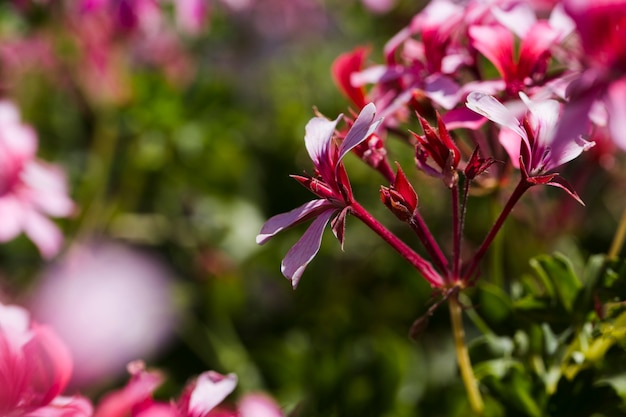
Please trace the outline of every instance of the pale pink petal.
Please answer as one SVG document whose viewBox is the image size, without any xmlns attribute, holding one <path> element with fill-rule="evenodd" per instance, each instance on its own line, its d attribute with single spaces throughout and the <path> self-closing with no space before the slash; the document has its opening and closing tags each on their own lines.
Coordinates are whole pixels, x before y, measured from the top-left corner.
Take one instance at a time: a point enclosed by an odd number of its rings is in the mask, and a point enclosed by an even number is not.
<svg viewBox="0 0 626 417">
<path fill-rule="evenodd" d="M 525 131 L 521 127 L 519 122 L 512 112 L 501 103 L 493 97 L 479 92 L 473 92 L 468 95 L 466 104 L 468 108 L 484 116 L 490 120 L 510 129 L 514 131 L 527 142 L 528 138 Z"/>
<path fill-rule="evenodd" d="M 256 244 L 262 244 L 274 236 L 281 231 L 307 220 L 332 207 L 328 201 L 324 199 L 319 199 L 310 201 L 299 207 L 288 212 L 279 214 L 272 217 L 266 221 L 256 239 Z"/>
<path fill-rule="evenodd" d="M 71 215 L 75 209 L 75 205 L 68 195 L 67 184 L 65 174 L 62 169 L 54 165 L 39 161 L 33 161 L 24 167 L 21 177 L 22 181 L 28 186 L 27 193 L 29 200 L 40 210 L 49 215 L 57 217 L 65 217 Z"/>
<path fill-rule="evenodd" d="M 259 394 L 248 394 L 241 399 L 238 404 L 239 417 L 283 417 L 283 413 L 273 399 L 265 395 Z"/>
<path fill-rule="evenodd" d="M 385 13 L 389 11 L 395 4 L 397 0 L 362 0 L 362 2 L 367 9 L 374 13 Z"/>
<path fill-rule="evenodd" d="M 199 375 L 189 399 L 188 417 L 201 417 L 221 403 L 235 388 L 237 384 L 237 376 L 233 374 L 222 375 L 213 371 L 208 371 Z"/>
<path fill-rule="evenodd" d="M 333 214 L 337 211 L 331 208 L 320 214 L 312 223 L 297 243 L 288 252 L 282 262 L 281 267 L 281 271 L 285 277 L 291 280 L 293 288 L 295 289 L 306 267 L 315 256 L 319 250 L 323 233 L 326 226 Z"/>
<path fill-rule="evenodd" d="M 91 417 L 93 414 L 93 407 L 91 403 L 87 398 L 78 396 L 70 397 L 57 396 L 50 404 L 26 414 L 24 417 Z"/>
<path fill-rule="evenodd" d="M 199 33 L 205 23 L 208 11 L 208 0 L 176 0 L 176 18 L 178 26 L 188 33 L 193 34 Z"/>
<path fill-rule="evenodd" d="M 29 209 L 24 212 L 24 223 L 23 227 L 25 233 L 29 238 L 38 248 L 43 258 L 49 259 L 56 255 L 61 248 L 63 241 L 63 236 L 59 228 L 50 220 L 34 210 Z"/>
<path fill-rule="evenodd" d="M 442 117 L 442 119 L 448 130 L 451 130 L 459 128 L 466 128 L 474 130 L 479 128 L 488 120 L 470 109 L 461 107 L 453 109 L 445 113 Z"/>
<path fill-rule="evenodd" d="M 460 87 L 453 79 L 445 75 L 438 74 L 434 74 L 424 79 L 424 94 L 434 102 L 447 110 L 454 108 L 457 104 L 459 100 Z"/>
<path fill-rule="evenodd" d="M 25 219 L 23 206 L 19 200 L 12 195 L 6 195 L 0 198 L 0 242 L 6 242 L 15 238 L 22 230 L 24 226 Z"/>
<path fill-rule="evenodd" d="M 308 122 L 305 128 L 305 145 L 310 157 L 316 168 L 320 169 L 320 165 L 326 163 L 329 154 L 330 144 L 335 131 L 336 126 L 338 122 L 343 116 L 339 115 L 333 122 L 323 117 L 314 117 Z"/>
<path fill-rule="evenodd" d="M 579 143 L 579 147 L 589 146 L 582 143 L 580 138 L 588 134 L 590 128 L 589 113 L 595 100 L 595 93 L 583 95 L 568 103 L 566 103 L 559 118 L 558 124 L 552 142 L 552 153 L 556 155 L 564 155 L 563 159 L 571 152 L 572 142 Z"/>
<path fill-rule="evenodd" d="M 366 139 L 373 133 L 374 133 L 383 119 L 373 120 L 376 115 L 376 108 L 373 103 L 369 103 L 363 108 L 341 144 L 339 151 L 339 161 L 352 149 Z"/>
<path fill-rule="evenodd" d="M 537 19 L 534 11 L 529 4 L 522 2 L 515 4 L 508 10 L 504 10 L 498 7 L 493 7 L 492 12 L 498 21 L 500 23 L 514 33 L 519 38 L 524 39 L 531 27 L 536 23 Z"/>
<path fill-rule="evenodd" d="M 626 150 L 626 77 L 612 83 L 609 87 L 607 94 L 607 99 L 609 110 L 609 129 L 612 139 L 618 146 L 624 150 Z"/>
<path fill-rule="evenodd" d="M 152 402 L 146 407 L 135 413 L 135 411 L 131 417 L 186 417 L 181 415 L 174 405 L 170 403 L 164 403 Z"/>
<path fill-rule="evenodd" d="M 530 121 L 533 129 L 536 135 L 536 146 L 542 149 L 546 149 L 552 142 L 560 113 L 561 105 L 555 100 L 532 100 L 524 93 L 520 91 L 519 95 L 530 111 L 531 115 Z"/>
<path fill-rule="evenodd" d="M 519 168 L 520 146 L 522 142 L 522 138 L 515 132 L 509 129 L 504 128 L 499 131 L 499 140 L 500 144 L 504 147 L 508 154 L 512 164 L 515 168 Z"/>
<path fill-rule="evenodd" d="M 553 9 L 551 13 L 549 18 L 549 22 L 550 26 L 558 32 L 558 41 L 562 40 L 573 32 L 575 28 L 575 23 L 565 12 L 563 5 L 559 2 Z"/>
</svg>

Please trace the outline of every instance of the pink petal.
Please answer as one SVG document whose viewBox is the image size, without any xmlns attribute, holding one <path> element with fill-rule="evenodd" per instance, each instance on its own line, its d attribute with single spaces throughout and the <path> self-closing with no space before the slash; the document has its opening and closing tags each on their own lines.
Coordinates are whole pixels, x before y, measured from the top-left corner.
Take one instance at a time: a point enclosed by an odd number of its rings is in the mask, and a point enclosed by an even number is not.
<svg viewBox="0 0 626 417">
<path fill-rule="evenodd" d="M 67 183 L 65 175 L 62 169 L 54 165 L 38 161 L 33 161 L 24 167 L 21 177 L 28 188 L 27 194 L 29 199 L 40 210 L 52 216 L 59 217 L 65 217 L 70 215 L 75 211 L 75 206 L 73 202 L 68 196 Z"/>
<path fill-rule="evenodd" d="M 514 131 L 526 141 L 529 141 L 525 131 L 521 128 L 518 120 L 510 110 L 492 96 L 477 92 L 473 92 L 468 95 L 466 104 L 468 108 L 484 116 L 490 120 L 510 129 Z"/>
<path fill-rule="evenodd" d="M 321 213 L 312 223 L 300 239 L 288 252 L 282 262 L 281 267 L 281 271 L 285 277 L 291 280 L 293 288 L 295 289 L 306 267 L 315 256 L 319 250 L 324 229 L 332 216 L 336 211 L 333 207 Z"/>
<path fill-rule="evenodd" d="M 248 394 L 241 399 L 238 405 L 239 417 L 283 417 L 283 413 L 273 399 L 265 395 L 259 394 Z"/>
<path fill-rule="evenodd" d="M 237 376 L 234 374 L 222 375 L 213 371 L 208 371 L 199 375 L 195 383 L 195 386 L 189 399 L 188 417 L 202 417 L 222 402 L 235 388 L 237 384 Z"/>
<path fill-rule="evenodd" d="M 14 195 L 6 195 L 0 198 L 0 242 L 6 242 L 15 238 L 22 230 L 25 219 L 23 207 L 20 201 Z"/>
<path fill-rule="evenodd" d="M 492 7 L 492 12 L 497 21 L 514 33 L 519 38 L 524 39 L 531 27 L 536 23 L 537 19 L 534 10 L 526 3 L 522 2 L 515 4 L 507 11 L 497 7 Z"/>
<path fill-rule="evenodd" d="M 162 377 L 160 373 L 156 372 L 145 371 L 142 362 L 134 362 L 129 365 L 129 370 L 132 375 L 131 379 L 124 388 L 111 392 L 104 396 L 98 405 L 93 417 L 127 417 L 136 405 L 143 403 L 151 399 L 153 391 L 162 383 Z"/>
<path fill-rule="evenodd" d="M 369 103 L 363 108 L 341 144 L 339 151 L 339 162 L 343 157 L 343 156 L 375 132 L 382 120 L 382 118 L 374 122 L 374 118 L 376 114 L 376 108 L 373 103 Z"/>
<path fill-rule="evenodd" d="M 50 220 L 34 210 L 30 209 L 25 211 L 24 216 L 24 231 L 29 238 L 38 248 L 41 254 L 44 258 L 49 259 L 56 255 L 61 248 L 63 241 L 63 235 L 57 226 Z"/>
<path fill-rule="evenodd" d="M 93 414 L 93 407 L 87 398 L 78 396 L 68 397 L 58 396 L 48 405 L 27 414 L 22 417 L 91 417 Z"/>
<path fill-rule="evenodd" d="M 520 147 L 522 140 L 518 134 L 510 129 L 505 128 L 500 130 L 499 135 L 499 140 L 500 144 L 504 147 L 512 163 L 515 168 L 519 168 Z"/>
<path fill-rule="evenodd" d="M 509 30 L 500 26 L 473 26 L 469 28 L 469 35 L 473 46 L 487 58 L 497 69 L 503 79 L 508 80 L 515 75 L 515 70 L 513 60 L 513 36 Z"/>
<path fill-rule="evenodd" d="M 328 201 L 324 199 L 320 199 L 310 201 L 299 207 L 288 212 L 279 214 L 272 217 L 266 221 L 256 239 L 256 244 L 263 244 L 278 233 L 283 230 L 305 221 L 331 207 L 332 207 Z"/>
<path fill-rule="evenodd" d="M 323 117 L 314 117 L 308 122 L 305 128 L 305 145 L 310 157 L 316 168 L 321 171 L 320 167 L 327 162 L 329 155 L 330 144 L 335 131 L 336 126 L 338 122 L 343 116 L 339 115 L 333 122 Z"/>
<path fill-rule="evenodd" d="M 614 82 L 609 86 L 607 94 L 607 99 L 609 110 L 609 122 L 608 126 L 612 139 L 618 146 L 624 150 L 626 150 L 626 77 Z"/>
<path fill-rule="evenodd" d="M 517 76 L 521 79 L 524 77 L 532 75 L 538 64 L 545 60 L 550 48 L 552 47 L 558 38 L 559 32 L 551 28 L 547 22 L 539 22 L 532 27 L 524 39 L 521 46 L 519 56 L 517 68 Z"/>
</svg>

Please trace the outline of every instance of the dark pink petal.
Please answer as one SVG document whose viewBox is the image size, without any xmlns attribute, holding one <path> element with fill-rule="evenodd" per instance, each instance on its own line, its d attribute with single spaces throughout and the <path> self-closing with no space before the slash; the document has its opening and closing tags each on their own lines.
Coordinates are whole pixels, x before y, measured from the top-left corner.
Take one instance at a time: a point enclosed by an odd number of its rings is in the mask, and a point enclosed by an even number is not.
<svg viewBox="0 0 626 417">
<path fill-rule="evenodd" d="M 132 375 L 130 380 L 125 387 L 119 390 L 111 392 L 104 396 L 100 402 L 95 412 L 94 417 L 125 417 L 129 416 L 132 410 L 140 406 L 152 403 L 152 393 L 161 384 L 163 379 L 160 373 L 145 370 L 142 362 L 134 362 L 129 365 L 129 371 Z"/>
<path fill-rule="evenodd" d="M 500 26 L 473 26 L 469 28 L 469 35 L 473 46 L 487 58 L 496 68 L 504 80 L 508 81 L 515 76 L 515 70 L 513 60 L 513 36 L 509 30 Z"/>
<path fill-rule="evenodd" d="M 266 221 L 256 239 L 256 244 L 262 244 L 274 236 L 281 231 L 307 220 L 333 207 L 326 199 L 319 199 L 310 201 L 299 207 L 288 212 L 279 214 L 272 217 Z"/>
<path fill-rule="evenodd" d="M 518 120 L 513 113 L 497 100 L 493 97 L 479 92 L 473 92 L 468 95 L 466 104 L 468 108 L 486 117 L 490 120 L 510 129 L 514 131 L 527 142 L 528 140 L 526 132 L 522 129 Z"/>
<path fill-rule="evenodd" d="M 337 85 L 347 97 L 349 97 L 352 101 L 359 109 L 365 106 L 365 92 L 362 87 L 354 84 L 352 80 L 354 74 L 359 73 L 363 68 L 365 59 L 369 53 L 368 48 L 360 47 L 352 51 L 341 55 L 335 59 L 332 65 L 331 72 L 334 80 Z"/>
<path fill-rule="evenodd" d="M 521 46 L 518 62 L 517 73 L 517 77 L 521 82 L 526 77 L 532 75 L 534 71 L 540 70 L 541 65 L 545 67 L 545 61 L 548 57 L 549 51 L 559 37 L 559 32 L 555 30 L 546 22 L 539 22 L 532 27 L 524 39 Z"/>
<path fill-rule="evenodd" d="M 330 208 L 320 214 L 312 223 L 297 243 L 288 252 L 282 262 L 281 267 L 281 271 L 285 277 L 291 281 L 294 289 L 296 288 L 301 277 L 306 267 L 315 256 L 319 250 L 323 233 L 326 226 L 330 219 L 336 212 L 335 208 Z"/>
<path fill-rule="evenodd" d="M 239 417 L 283 417 L 284 415 L 273 399 L 265 395 L 259 394 L 246 394 L 239 402 L 238 407 Z"/>
<path fill-rule="evenodd" d="M 443 122 L 445 123 L 449 130 L 460 128 L 467 128 L 473 130 L 480 128 L 487 120 L 487 119 L 472 110 L 465 108 L 456 108 L 445 113 L 442 117 Z"/>
<path fill-rule="evenodd" d="M 383 119 L 374 120 L 376 113 L 376 108 L 373 103 L 369 103 L 363 108 L 352 126 L 342 142 L 340 147 L 338 160 L 340 161 L 346 153 L 347 153 L 366 139 L 373 133 L 375 132 L 382 120 Z"/>
<path fill-rule="evenodd" d="M 73 364 L 70 352 L 63 342 L 54 332 L 50 327 L 33 324 L 32 327 L 33 337 L 23 348 L 30 370 L 31 379 L 30 383 L 32 391 L 37 393 L 42 406 L 49 403 L 66 388 L 71 376 Z"/>
<path fill-rule="evenodd" d="M 187 413 L 187 417 L 202 417 L 222 402 L 235 388 L 237 384 L 237 376 L 234 374 L 222 375 L 214 371 L 208 371 L 199 375 L 195 382 L 189 398 Z"/>
</svg>

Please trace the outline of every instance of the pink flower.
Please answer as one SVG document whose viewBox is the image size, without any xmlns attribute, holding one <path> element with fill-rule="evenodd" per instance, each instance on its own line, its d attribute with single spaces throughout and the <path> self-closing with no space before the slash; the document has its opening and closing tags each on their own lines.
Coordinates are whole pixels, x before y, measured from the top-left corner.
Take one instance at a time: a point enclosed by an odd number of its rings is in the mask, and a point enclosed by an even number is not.
<svg viewBox="0 0 626 417">
<path fill-rule="evenodd" d="M 614 142 L 626 151 L 626 43 L 626 0 L 605 0 L 597 1 L 565 0 L 563 3 L 565 10 L 574 21 L 585 53 L 581 59 L 586 68 L 578 79 L 571 84 L 568 90 L 569 102 L 564 109 L 563 120 L 557 132 L 557 137 L 566 136 L 574 132 L 587 132 L 593 106 L 598 103 L 606 109 L 607 119 L 605 123 Z"/>
<path fill-rule="evenodd" d="M 0 243 L 14 239 L 20 232 L 24 232 L 36 245 L 44 258 L 50 258 L 58 252 L 62 244 L 63 236 L 55 224 L 49 220 L 46 216 L 66 217 L 73 213 L 74 205 L 67 195 L 67 188 L 64 173 L 58 167 L 36 160 L 37 140 L 34 130 L 21 122 L 19 112 L 13 103 L 6 101 L 0 101 Z"/>
<path fill-rule="evenodd" d="M 91 415 L 91 407 L 88 401 L 79 397 L 58 397 L 67 386 L 72 370 L 72 362 L 69 352 L 63 343 L 49 327 L 32 322 L 27 311 L 17 306 L 0 304 L 0 388 L 0 415 L 20 417 L 87 416 Z"/>
<path fill-rule="evenodd" d="M 566 181 L 557 174 L 546 174 L 555 168 L 576 158 L 584 151 L 594 146 L 594 142 L 587 141 L 580 137 L 570 137 L 556 142 L 555 133 L 561 109 L 560 104 L 554 100 L 532 101 L 523 93 L 519 93 L 521 99 L 528 110 L 521 121 L 514 113 L 493 97 L 473 91 L 467 98 L 467 107 L 505 128 L 500 131 L 500 141 L 507 151 L 513 164 L 521 169 L 525 179 L 534 184 L 546 184 L 562 188 L 575 198 L 582 203 L 576 193 Z"/>
<path fill-rule="evenodd" d="M 219 406 L 228 395 L 232 393 L 237 383 L 237 376 L 233 374 L 223 375 L 213 371 L 208 371 L 201 374 L 187 385 L 177 401 L 163 402 L 153 400 L 152 393 L 163 381 L 162 375 L 155 371 L 146 371 L 143 362 L 137 361 L 129 364 L 128 369 L 131 374 L 131 378 L 127 385 L 123 388 L 105 395 L 96 410 L 94 417 L 283 417 L 282 413 L 276 404 L 272 399 L 261 394 L 249 394 L 243 397 L 236 412 Z"/>
<path fill-rule="evenodd" d="M 75 386 L 87 385 L 105 378 L 110 378 L 123 373 L 128 362 L 138 357 L 148 357 L 154 354 L 167 343 L 175 322 L 174 302 L 171 293 L 171 283 L 169 273 L 162 263 L 147 254 L 122 245 L 108 242 L 91 242 L 87 244 L 73 246 L 57 264 L 48 268 L 38 282 L 32 299 L 33 311 L 55 329 L 67 344 L 76 366 L 71 383 Z"/>
<path fill-rule="evenodd" d="M 347 174 L 341 160 L 351 150 L 369 137 L 377 129 L 381 120 L 374 121 L 376 107 L 370 103 L 364 107 L 340 145 L 335 142 L 335 128 L 342 115 L 333 121 L 320 117 L 316 117 L 310 120 L 306 127 L 305 145 L 315 167 L 315 177 L 292 176 L 320 198 L 309 202 L 289 212 L 274 216 L 265 223 L 256 239 L 257 244 L 262 244 L 283 230 L 308 220 L 315 219 L 301 238 L 290 250 L 283 260 L 281 267 L 282 274 L 291 281 L 294 288 L 296 288 L 301 276 L 309 262 L 313 259 L 319 250 L 324 229 L 333 216 L 332 229 L 338 240 L 343 244 L 345 221 L 353 197 Z"/>
</svg>

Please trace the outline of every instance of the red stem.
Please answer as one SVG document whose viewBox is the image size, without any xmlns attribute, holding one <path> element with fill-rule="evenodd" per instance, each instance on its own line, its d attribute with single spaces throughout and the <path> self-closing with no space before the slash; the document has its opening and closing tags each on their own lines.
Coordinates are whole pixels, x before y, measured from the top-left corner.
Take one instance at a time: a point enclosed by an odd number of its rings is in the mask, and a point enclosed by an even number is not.
<svg viewBox="0 0 626 417">
<path fill-rule="evenodd" d="M 430 263 L 424 259 L 412 249 L 374 218 L 368 211 L 355 201 L 350 203 L 351 213 L 365 224 L 377 234 L 394 249 L 405 259 L 434 287 L 444 287 L 444 281 L 440 274 L 436 271 Z"/>
</svg>

